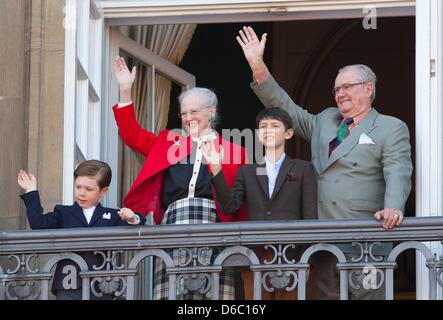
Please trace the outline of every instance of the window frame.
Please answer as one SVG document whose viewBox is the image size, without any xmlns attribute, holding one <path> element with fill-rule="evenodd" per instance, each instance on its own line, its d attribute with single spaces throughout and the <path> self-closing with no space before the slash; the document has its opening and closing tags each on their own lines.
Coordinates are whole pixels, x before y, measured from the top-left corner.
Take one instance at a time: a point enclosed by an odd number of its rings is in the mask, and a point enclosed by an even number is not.
<svg viewBox="0 0 443 320">
<path fill-rule="evenodd" d="M 103 41 L 103 48 L 109 47 L 110 26 L 149 24 L 186 23 L 210 23 L 322 19 L 352 18 L 363 17 L 362 6 L 376 6 L 378 17 L 414 15 L 416 19 L 416 154 L 415 172 L 416 176 L 416 216 L 443 215 L 442 195 L 443 191 L 443 146 L 442 142 L 443 130 L 443 91 L 438 89 L 443 87 L 443 5 L 440 0 L 430 0 L 410 1 L 406 0 L 334 1 L 270 0 L 225 0 L 201 1 L 195 0 L 111 1 L 97 1 L 97 9 L 102 15 L 101 19 L 104 24 Z M 72 174 L 75 156 L 75 127 L 70 119 L 75 118 L 75 79 L 72 61 L 75 61 L 75 33 L 67 29 L 65 40 L 65 76 L 64 181 L 63 200 L 68 203 L 72 196 Z M 108 111 L 101 113 L 102 125 L 105 131 L 116 124 L 109 114 L 110 105 L 117 101 L 116 94 L 105 89 L 95 91 L 102 93 L 102 109 Z M 426 299 L 429 295 L 429 282 L 423 269 L 424 265 L 423 258 L 417 256 L 417 299 Z M 110 75 L 110 51 L 106 49 L 106 58 L 103 64 L 101 83 L 105 83 Z M 109 143 L 102 139 L 100 155 L 107 162 L 115 151 L 109 150 Z M 431 248 L 435 253 L 442 254 L 442 245 Z M 75 0 L 66 0 L 67 5 L 75 6 Z M 439 290 L 439 297 L 443 296 Z"/>
</svg>

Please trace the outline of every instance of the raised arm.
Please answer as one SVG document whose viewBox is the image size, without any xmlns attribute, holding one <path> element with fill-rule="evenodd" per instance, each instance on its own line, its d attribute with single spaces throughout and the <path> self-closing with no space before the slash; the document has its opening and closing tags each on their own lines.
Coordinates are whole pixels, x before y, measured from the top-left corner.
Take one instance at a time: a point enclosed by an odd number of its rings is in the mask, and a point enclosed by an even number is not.
<svg viewBox="0 0 443 320">
<path fill-rule="evenodd" d="M 317 123 L 317 116 L 313 115 L 302 108 L 292 101 L 291 97 L 279 86 L 270 73 L 263 59 L 264 51 L 267 37 L 267 33 L 263 34 L 260 41 L 252 27 L 243 27 L 236 39 L 240 45 L 253 74 L 254 81 L 251 86 L 254 92 L 266 108 L 278 107 L 283 109 L 288 112 L 292 119 L 295 132 L 299 136 L 308 141 L 311 140 L 312 133 Z"/>
<path fill-rule="evenodd" d="M 120 103 L 128 103 L 132 101 L 131 94 L 132 86 L 135 79 L 136 73 L 136 67 L 134 66 L 130 72 L 125 61 L 123 57 L 117 56 L 114 62 L 115 71 L 117 80 L 118 80 L 119 86 L 120 99 Z"/>
<path fill-rule="evenodd" d="M 19 170 L 17 181 L 19 185 L 23 190 L 24 188 L 25 193 L 37 190 L 37 181 L 35 177 L 32 173 L 28 173 L 24 170 Z"/>
<path fill-rule="evenodd" d="M 240 45 L 242 49 L 246 59 L 253 73 L 254 80 L 258 83 L 260 83 L 268 79 L 269 74 L 269 70 L 264 62 L 263 58 L 267 37 L 266 33 L 263 34 L 260 41 L 254 30 L 250 27 L 243 27 L 243 29 L 239 31 L 239 36 L 236 37 L 237 41 Z"/>
<path fill-rule="evenodd" d="M 113 107 L 114 114 L 120 134 L 127 145 L 136 151 L 146 156 L 147 156 L 155 141 L 155 135 L 140 126 L 136 119 L 134 108 L 131 97 L 131 92 L 136 73 L 136 67 L 134 66 L 130 72 L 123 57 L 116 57 L 114 64 L 116 77 L 119 83 L 120 103 Z"/>
<path fill-rule="evenodd" d="M 48 214 L 44 214 L 40 199 L 39 194 L 37 190 L 37 183 L 36 179 L 32 173 L 28 173 L 24 170 L 20 170 L 18 174 L 17 181 L 20 187 L 24 189 L 25 193 L 20 196 L 24 202 L 26 207 L 26 212 L 29 224 L 32 229 L 46 229 L 59 228 L 61 225 L 61 213 L 57 210 Z"/>
</svg>

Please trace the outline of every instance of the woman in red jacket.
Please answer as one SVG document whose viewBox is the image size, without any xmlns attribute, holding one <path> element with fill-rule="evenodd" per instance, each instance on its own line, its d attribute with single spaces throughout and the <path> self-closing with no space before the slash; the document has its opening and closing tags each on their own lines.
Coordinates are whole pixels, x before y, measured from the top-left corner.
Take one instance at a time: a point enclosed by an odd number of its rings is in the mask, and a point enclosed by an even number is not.
<svg viewBox="0 0 443 320">
<path fill-rule="evenodd" d="M 127 145 L 146 157 L 143 167 L 124 200 L 125 206 L 144 215 L 153 213 L 155 224 L 193 224 L 238 221 L 244 221 L 246 216 L 245 207 L 233 214 L 225 214 L 217 207 L 211 183 L 210 166 L 205 164 L 201 151 L 201 144 L 215 139 L 217 148 L 221 146 L 224 153 L 222 168 L 229 186 L 233 184 L 238 168 L 247 162 L 245 149 L 222 139 L 212 127 L 216 119 L 217 105 L 217 97 L 211 90 L 203 88 L 193 88 L 184 92 L 179 96 L 180 108 L 179 115 L 186 133 L 184 135 L 171 130 L 161 131 L 157 136 L 143 128 L 137 122 L 131 97 L 131 90 L 136 71 L 134 67 L 130 73 L 123 57 L 117 57 L 115 61 L 115 69 L 120 91 L 120 103 L 113 107 L 114 114 L 120 134 Z M 163 262 L 156 258 L 154 280 L 154 299 L 168 299 L 168 280 Z M 234 299 L 233 281 L 232 272 L 225 271 L 221 273 L 220 299 Z M 177 299 L 210 299 L 210 291 L 203 287 L 183 295 L 181 289 L 182 283 L 177 283 Z M 186 253 L 173 249 L 173 260 L 178 263 L 187 260 Z M 206 264 L 211 261 L 212 249 L 205 252 Z"/>
</svg>

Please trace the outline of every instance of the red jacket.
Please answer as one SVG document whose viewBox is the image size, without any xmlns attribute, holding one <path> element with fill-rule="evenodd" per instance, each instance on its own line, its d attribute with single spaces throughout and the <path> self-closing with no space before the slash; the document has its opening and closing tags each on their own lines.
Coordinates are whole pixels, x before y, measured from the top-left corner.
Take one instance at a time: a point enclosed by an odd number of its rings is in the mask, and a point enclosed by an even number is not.
<svg viewBox="0 0 443 320">
<path fill-rule="evenodd" d="M 118 108 L 116 104 L 113 108 L 114 114 L 120 134 L 126 144 L 134 150 L 144 155 L 146 159 L 139 174 L 124 200 L 124 205 L 134 211 L 139 212 L 146 216 L 150 212 L 154 212 L 154 220 L 156 224 L 160 224 L 165 210 L 161 204 L 161 195 L 164 178 L 164 170 L 170 166 L 175 164 L 188 156 L 191 152 L 191 140 L 189 136 L 185 137 L 170 130 L 161 131 L 157 137 L 152 133 L 141 127 L 137 122 L 134 111 L 134 107 L 132 104 L 126 107 Z M 242 165 L 247 163 L 247 156 L 244 148 L 240 146 L 224 140 L 218 134 L 218 140 L 217 147 L 221 143 L 224 149 L 224 156 L 222 167 L 228 186 L 231 187 L 235 179 L 238 168 Z M 241 221 L 246 221 L 246 207 L 245 205 L 234 214 L 228 215 L 220 211 L 218 205 L 215 206 L 219 217 L 222 222 Z M 210 170 L 209 164 L 207 167 Z"/>
</svg>

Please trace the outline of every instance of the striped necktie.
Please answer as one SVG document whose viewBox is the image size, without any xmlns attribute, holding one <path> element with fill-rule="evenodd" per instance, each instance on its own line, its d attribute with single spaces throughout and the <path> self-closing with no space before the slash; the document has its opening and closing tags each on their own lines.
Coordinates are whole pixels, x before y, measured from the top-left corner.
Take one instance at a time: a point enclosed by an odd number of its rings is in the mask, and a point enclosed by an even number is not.
<svg viewBox="0 0 443 320">
<path fill-rule="evenodd" d="M 350 130 L 349 131 L 349 126 L 354 122 L 353 118 L 347 118 L 342 121 L 337 131 L 336 137 L 330 142 L 329 147 L 329 157 L 332 153 L 342 142 L 349 134 Z"/>
</svg>

